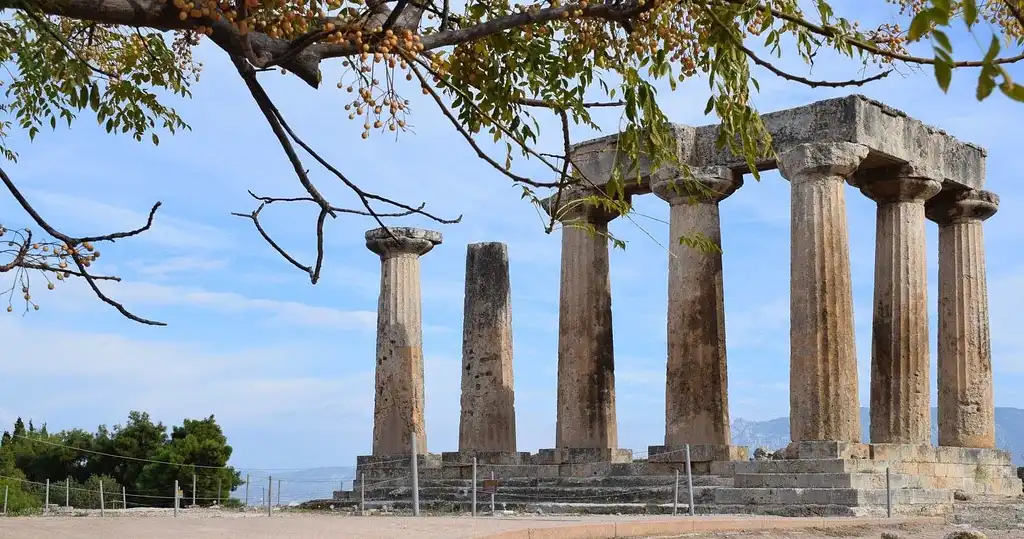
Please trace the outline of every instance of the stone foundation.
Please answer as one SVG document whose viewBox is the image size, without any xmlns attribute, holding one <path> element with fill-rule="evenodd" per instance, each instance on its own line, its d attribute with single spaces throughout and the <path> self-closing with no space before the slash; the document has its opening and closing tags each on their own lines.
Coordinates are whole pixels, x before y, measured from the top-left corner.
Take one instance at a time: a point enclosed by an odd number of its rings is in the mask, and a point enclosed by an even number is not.
<svg viewBox="0 0 1024 539">
<path fill-rule="evenodd" d="M 939 515 L 952 510 L 955 491 L 962 491 L 972 499 L 985 500 L 1020 496 L 1023 485 L 1007 451 L 905 444 L 866 444 L 850 442 L 795 442 L 784 452 L 789 458 L 774 460 L 747 460 L 747 447 L 710 445 L 690 446 L 694 506 L 697 513 L 750 513 L 796 516 L 819 515 L 866 516 L 885 514 L 887 473 L 894 514 Z M 495 506 L 500 510 L 558 513 L 670 513 L 678 487 L 678 511 L 687 511 L 688 494 L 685 477 L 685 451 L 663 446 L 650 446 L 648 459 L 633 459 L 630 450 L 589 449 L 585 450 L 545 449 L 533 454 L 526 452 L 469 451 L 418 455 L 418 465 L 421 506 L 434 512 L 468 511 L 471 503 L 474 456 L 479 490 L 492 475 L 499 483 Z M 358 503 L 360 490 L 364 488 L 371 506 L 408 507 L 411 499 L 411 461 L 407 455 L 359 456 L 357 478 L 353 491 L 337 491 L 333 501 L 344 504 Z M 478 490 L 478 507 L 489 506 L 490 496 Z"/>
</svg>

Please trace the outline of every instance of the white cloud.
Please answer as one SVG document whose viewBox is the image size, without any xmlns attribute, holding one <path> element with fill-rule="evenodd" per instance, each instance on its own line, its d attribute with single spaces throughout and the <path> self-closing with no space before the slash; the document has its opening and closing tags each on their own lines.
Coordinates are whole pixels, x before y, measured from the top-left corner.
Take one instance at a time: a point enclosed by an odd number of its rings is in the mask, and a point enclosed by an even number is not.
<svg viewBox="0 0 1024 539">
<path fill-rule="evenodd" d="M 183 274 L 192 274 L 225 268 L 228 260 L 201 257 L 197 256 L 176 256 L 158 262 L 146 264 L 135 262 L 130 263 L 137 273 L 147 278 L 154 279 L 164 279 L 172 275 Z"/>
<path fill-rule="evenodd" d="M 105 293 L 135 312 L 147 307 L 183 307 L 218 313 L 232 314 L 251 318 L 255 314 L 268 323 L 278 325 L 315 327 L 339 330 L 373 330 L 376 326 L 376 310 L 346 310 L 292 301 L 250 297 L 236 292 L 212 291 L 196 287 L 166 285 L 148 282 L 122 282 L 104 282 L 101 287 Z M 46 298 L 44 306 L 66 311 L 76 311 L 111 308 L 98 300 L 83 282 L 74 281 L 59 288 L 59 292 Z"/>
<path fill-rule="evenodd" d="M 40 420 L 55 419 L 78 408 L 116 409 L 119 415 L 130 409 L 148 410 L 156 417 L 204 416 L 213 413 L 227 423 L 261 422 L 274 415 L 323 409 L 360 415 L 365 397 L 372 396 L 372 372 L 358 372 L 342 377 L 314 377 L 301 372 L 304 365 L 318 361 L 318 349 L 296 343 L 279 347 L 235 348 L 226 352 L 212 351 L 208 344 L 132 339 L 113 334 L 37 329 L 19 320 L 0 317 L 0 341 L 5 343 L 4 361 L 0 361 L 0 387 L 5 396 L 4 416 L 38 414 Z M 71 384 L 59 384 L 65 378 L 75 381 Z"/>
<path fill-rule="evenodd" d="M 77 235 L 95 235 L 136 229 L 146 224 L 148 216 L 148 208 L 138 211 L 88 199 L 49 191 L 26 189 L 25 194 L 41 213 L 49 218 L 51 225 Z M 230 245 L 230 239 L 221 229 L 168 215 L 165 206 L 157 211 L 151 229 L 131 239 L 168 247 L 214 249 Z"/>
</svg>

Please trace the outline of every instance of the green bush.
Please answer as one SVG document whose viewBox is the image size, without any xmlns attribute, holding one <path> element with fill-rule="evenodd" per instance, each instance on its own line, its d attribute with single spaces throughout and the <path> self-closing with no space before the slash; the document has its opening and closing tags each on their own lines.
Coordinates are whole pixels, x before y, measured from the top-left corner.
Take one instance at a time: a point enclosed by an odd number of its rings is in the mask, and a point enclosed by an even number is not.
<svg viewBox="0 0 1024 539">
<path fill-rule="evenodd" d="M 36 496 L 34 492 L 28 491 L 23 487 L 26 485 L 19 481 L 10 479 L 0 479 L 0 504 L 4 503 L 2 498 L 5 488 L 7 493 L 7 515 L 20 515 L 32 513 L 41 510 L 42 504 L 42 500 Z"/>
</svg>

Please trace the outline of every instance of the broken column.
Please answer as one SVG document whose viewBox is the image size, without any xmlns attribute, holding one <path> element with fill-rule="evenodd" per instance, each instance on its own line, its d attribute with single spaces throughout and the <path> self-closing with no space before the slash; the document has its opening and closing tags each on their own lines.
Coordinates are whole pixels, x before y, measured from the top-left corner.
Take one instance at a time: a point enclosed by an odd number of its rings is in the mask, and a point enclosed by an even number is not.
<svg viewBox="0 0 1024 539">
<path fill-rule="evenodd" d="M 608 241 L 608 222 L 619 214 L 591 203 L 585 199 L 591 193 L 578 189 L 569 189 L 545 201 L 545 209 L 562 223 L 561 269 L 558 349 L 556 449 L 597 449 L 614 451 L 617 447 L 612 320 Z"/>
<path fill-rule="evenodd" d="M 940 191 L 940 181 L 915 175 L 911 169 L 873 171 L 857 182 L 861 191 L 878 203 L 877 211 L 870 393 L 870 439 L 872 443 L 931 444 L 927 272 L 925 229 L 925 201 Z"/>
<path fill-rule="evenodd" d="M 985 258 L 982 223 L 997 212 L 999 200 L 995 194 L 981 190 L 952 190 L 942 192 L 931 199 L 926 206 L 927 218 L 939 224 L 938 343 L 938 424 L 939 445 L 978 448 L 995 448 L 995 426 Z"/>
<path fill-rule="evenodd" d="M 727 377 L 724 300 L 721 252 L 681 243 L 679 238 L 699 236 L 714 243 L 715 249 L 721 245 L 719 202 L 733 193 L 742 183 L 742 177 L 723 167 L 692 168 L 692 179 L 682 171 L 667 170 L 651 183 L 652 191 L 671 205 L 670 214 L 666 396 L 665 449 L 670 452 L 687 444 L 696 445 L 728 446 L 730 442 Z"/>
<path fill-rule="evenodd" d="M 846 178 L 855 171 L 869 152 L 864 145 L 843 142 L 800 144 L 778 156 L 779 173 L 791 183 L 791 391 L 791 440 L 860 442 L 860 425 L 848 229 L 844 192 Z"/>
<path fill-rule="evenodd" d="M 376 387 L 374 407 L 373 455 L 407 455 L 412 451 L 412 437 L 415 432 L 418 454 L 427 453 L 424 417 L 424 385 L 422 343 L 422 323 L 420 277 L 420 257 L 442 242 L 440 232 L 404 227 L 368 230 L 365 235 L 367 248 L 381 257 L 381 282 L 377 320 L 377 348 Z"/>
<path fill-rule="evenodd" d="M 513 380 L 513 352 L 508 251 L 505 244 L 496 242 L 470 244 L 467 249 L 465 284 L 461 411 L 459 437 L 459 451 L 489 451 L 512 452 L 516 451 L 516 434 Z"/>
</svg>

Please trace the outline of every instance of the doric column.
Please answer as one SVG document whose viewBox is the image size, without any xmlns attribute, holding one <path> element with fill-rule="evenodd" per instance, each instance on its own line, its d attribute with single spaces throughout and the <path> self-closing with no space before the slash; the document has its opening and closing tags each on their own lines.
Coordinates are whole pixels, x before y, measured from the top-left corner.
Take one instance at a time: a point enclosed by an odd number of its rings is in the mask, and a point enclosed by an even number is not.
<svg viewBox="0 0 1024 539">
<path fill-rule="evenodd" d="M 870 393 L 870 441 L 875 443 L 931 444 L 926 243 L 925 236 L 925 201 L 939 192 L 942 183 L 932 179 L 912 176 L 910 171 L 879 171 L 858 182 L 861 191 L 878 203 L 877 209 Z"/>
<path fill-rule="evenodd" d="M 791 362 L 791 437 L 794 442 L 822 440 L 860 442 L 860 429 L 857 376 L 848 230 L 844 191 L 846 178 L 855 171 L 868 152 L 866 146 L 841 142 L 798 145 L 780 155 L 778 162 L 780 173 L 791 182 Z"/>
<path fill-rule="evenodd" d="M 928 218 L 939 224 L 938 343 L 938 414 L 939 445 L 981 448 L 995 448 L 995 425 L 985 260 L 982 222 L 997 212 L 999 199 L 995 194 L 981 190 L 943 191 L 931 199 L 926 208 Z"/>
<path fill-rule="evenodd" d="M 459 451 L 495 451 L 514 452 L 516 448 L 516 431 L 514 401 L 512 323 L 508 252 L 505 244 L 496 242 L 470 244 L 467 249 L 465 284 L 461 409 L 459 440 Z"/>
<path fill-rule="evenodd" d="M 396 455 L 409 454 L 411 450 L 411 435 L 416 433 L 418 453 L 427 453 L 424 417 L 424 391 L 420 273 L 419 257 L 443 241 L 440 232 L 402 227 L 393 227 L 389 229 L 379 228 L 365 233 L 366 247 L 381 257 L 381 286 L 378 306 L 376 384 L 374 415 L 373 455 Z"/>
<path fill-rule="evenodd" d="M 691 169 L 692 179 L 673 171 L 651 182 L 653 193 L 670 203 L 668 302 L 665 446 L 671 448 L 691 444 L 730 445 L 724 302 L 721 252 L 710 252 L 681 243 L 679 238 L 698 234 L 721 246 L 719 202 L 733 193 L 743 180 L 726 168 Z"/>
<path fill-rule="evenodd" d="M 563 192 L 556 209 L 552 197 L 545 202 L 546 209 L 562 223 L 561 271 L 558 349 L 558 375 L 556 437 L 556 449 L 587 448 L 617 449 L 617 431 L 615 407 L 614 364 L 608 242 L 608 222 L 618 214 L 589 203 L 583 198 L 589 193 L 574 189 Z"/>
</svg>

